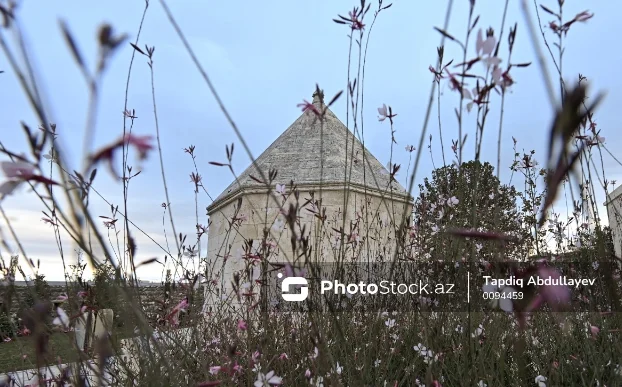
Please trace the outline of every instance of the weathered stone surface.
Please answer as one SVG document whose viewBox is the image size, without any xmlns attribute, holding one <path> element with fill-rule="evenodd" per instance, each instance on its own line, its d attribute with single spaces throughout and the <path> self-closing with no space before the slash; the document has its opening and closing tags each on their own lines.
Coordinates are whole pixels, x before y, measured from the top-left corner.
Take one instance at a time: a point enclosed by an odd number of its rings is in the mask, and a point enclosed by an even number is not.
<svg viewBox="0 0 622 387">
<path fill-rule="evenodd" d="M 349 129 L 327 108 L 316 98 L 313 103 L 317 110 L 327 109 L 322 120 L 314 112 L 309 110 L 303 114 L 256 159 L 256 163 L 250 166 L 216 198 L 212 205 L 207 210 L 211 212 L 244 188 L 262 188 L 261 184 L 250 177 L 261 178 L 255 164 L 262 170 L 266 177 L 270 169 L 276 169 L 278 173 L 277 179 L 278 183 L 287 184 L 293 180 L 297 186 L 324 184 L 343 186 L 347 172 L 349 184 L 377 190 L 383 192 L 392 192 L 399 195 L 406 195 L 404 188 L 396 181 L 391 182 L 387 169 L 369 152 Z"/>
</svg>

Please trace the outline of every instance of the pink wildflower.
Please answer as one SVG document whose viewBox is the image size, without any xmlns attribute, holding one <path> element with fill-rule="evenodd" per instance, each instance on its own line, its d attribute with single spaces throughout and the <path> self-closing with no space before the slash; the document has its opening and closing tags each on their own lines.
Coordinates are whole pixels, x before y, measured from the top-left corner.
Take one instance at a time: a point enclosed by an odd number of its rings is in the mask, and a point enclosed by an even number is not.
<svg viewBox="0 0 622 387">
<path fill-rule="evenodd" d="M 590 12 L 586 10 L 579 13 L 575 16 L 574 21 L 581 22 L 585 22 L 593 17 L 595 15 L 592 13 L 588 13 Z"/>
<path fill-rule="evenodd" d="M 317 116 L 321 116 L 320 112 L 314 104 L 307 101 L 308 100 L 303 100 L 303 103 L 298 104 L 297 107 L 302 108 L 302 111 L 306 113 L 307 112 L 311 112 Z"/>
<path fill-rule="evenodd" d="M 0 167 L 8 180 L 0 184 L 0 193 L 4 196 L 12 194 L 17 187 L 24 181 L 29 181 L 34 183 L 39 182 L 48 185 L 60 185 L 56 182 L 43 176 L 36 174 L 35 168 L 32 164 L 22 161 L 18 161 L 16 162 L 1 162 Z"/>
<path fill-rule="evenodd" d="M 544 303 L 549 304 L 554 311 L 560 311 L 565 306 L 569 304 L 571 297 L 570 290 L 567 286 L 559 285 L 540 285 L 540 291 L 528 306 L 525 312 L 530 312 L 539 308 Z M 540 266 L 537 271 L 537 276 L 543 279 L 547 279 L 549 278 L 553 281 L 561 279 L 561 273 L 555 269 L 545 266 Z"/>
<path fill-rule="evenodd" d="M 497 66 L 495 66 L 491 75 L 495 83 L 500 86 L 502 90 L 507 88 L 513 85 L 514 81 L 512 77 L 510 76 L 509 71 L 510 70 L 503 71 Z"/>
<path fill-rule="evenodd" d="M 596 326 L 592 326 L 594 325 L 590 326 L 590 332 L 593 338 L 594 338 L 599 334 L 600 330 L 601 329 Z"/>
<path fill-rule="evenodd" d="M 125 146 L 126 145 L 135 147 L 139 155 L 140 160 L 146 159 L 148 152 L 154 147 L 151 143 L 153 136 L 147 135 L 143 136 L 139 136 L 131 134 L 127 134 L 116 141 L 109 145 L 99 150 L 98 152 L 91 156 L 92 166 L 101 161 L 107 161 L 110 170 L 115 176 L 119 177 L 114 168 L 113 164 L 113 160 L 116 150 Z"/>
<path fill-rule="evenodd" d="M 189 305 L 187 297 L 186 297 L 180 301 L 173 309 L 167 318 L 174 326 L 178 326 L 179 324 L 179 314 L 183 312 L 183 313 L 187 312 L 187 309 Z"/>
</svg>

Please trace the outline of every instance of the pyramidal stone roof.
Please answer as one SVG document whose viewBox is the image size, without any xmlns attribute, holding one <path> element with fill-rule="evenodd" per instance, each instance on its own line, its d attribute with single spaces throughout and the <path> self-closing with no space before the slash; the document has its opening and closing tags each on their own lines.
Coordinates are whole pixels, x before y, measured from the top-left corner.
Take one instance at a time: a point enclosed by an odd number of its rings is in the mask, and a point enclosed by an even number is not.
<svg viewBox="0 0 622 387">
<path fill-rule="evenodd" d="M 257 158 L 256 163 L 267 178 L 269 169 L 277 169 L 277 176 L 274 183 L 288 184 L 293 180 L 295 185 L 300 187 L 308 185 L 336 186 L 344 187 L 346 164 L 348 165 L 349 183 L 350 187 L 366 187 L 371 190 L 396 195 L 403 200 L 409 200 L 406 190 L 396 181 L 391 182 L 388 170 L 371 154 L 345 125 L 324 105 L 322 97 L 314 93 L 313 104 L 318 111 L 326 109 L 323 124 L 317 115 L 309 108 Z M 252 163 L 246 170 L 215 199 L 208 209 L 212 209 L 236 195 L 241 190 L 266 187 L 250 177 L 261 179 L 261 175 Z M 323 151 L 322 153 L 321 134 L 323 134 Z"/>
</svg>

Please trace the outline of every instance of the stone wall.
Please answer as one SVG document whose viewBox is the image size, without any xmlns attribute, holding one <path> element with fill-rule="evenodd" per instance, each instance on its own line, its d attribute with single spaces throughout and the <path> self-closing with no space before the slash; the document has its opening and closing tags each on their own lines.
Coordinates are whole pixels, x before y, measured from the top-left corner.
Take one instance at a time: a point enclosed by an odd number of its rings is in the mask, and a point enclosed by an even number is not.
<svg viewBox="0 0 622 387">
<path fill-rule="evenodd" d="M 270 260 L 280 262 L 291 262 L 295 265 L 301 262 L 300 257 L 295 257 L 291 248 L 291 233 L 281 209 L 288 209 L 296 200 L 293 195 L 289 195 L 286 201 L 279 196 L 276 203 L 271 197 L 267 202 L 267 196 L 265 192 L 242 192 L 241 208 L 237 212 L 239 220 L 231 227 L 231 221 L 236 213 L 238 198 L 233 198 L 212 210 L 210 214 L 211 225 L 209 230 L 208 261 L 214 263 L 211 278 L 221 285 L 220 292 L 229 291 L 233 273 L 239 271 L 247 261 L 239 258 L 245 255 L 245 240 L 253 240 L 253 251 L 260 247 L 266 222 L 266 213 L 271 234 L 267 241 L 272 244 Z M 376 260 L 380 257 L 387 259 L 392 258 L 396 247 L 396 230 L 401 223 L 403 213 L 410 215 L 413 205 L 405 202 L 403 196 L 390 197 L 390 193 L 386 193 L 384 199 L 380 193 L 355 186 L 350 190 L 346 214 L 345 226 L 346 258 L 361 261 L 365 259 Z M 300 208 L 298 214 L 299 222 L 307 228 L 305 233 L 313 247 L 312 260 L 325 263 L 335 261 L 339 250 L 338 231 L 343 225 L 344 191 L 342 186 L 328 187 L 323 188 L 321 207 L 326 209 L 326 220 L 320 229 L 318 218 L 320 211 L 310 200 L 312 195 L 315 200 L 319 199 L 319 187 L 306 187 L 299 187 L 298 201 Z M 369 246 L 364 238 L 368 238 Z"/>
<path fill-rule="evenodd" d="M 609 196 L 605 204 L 607 211 L 609 225 L 612 231 L 615 252 L 616 256 L 621 257 L 622 255 L 622 184 L 609 194 Z"/>
</svg>

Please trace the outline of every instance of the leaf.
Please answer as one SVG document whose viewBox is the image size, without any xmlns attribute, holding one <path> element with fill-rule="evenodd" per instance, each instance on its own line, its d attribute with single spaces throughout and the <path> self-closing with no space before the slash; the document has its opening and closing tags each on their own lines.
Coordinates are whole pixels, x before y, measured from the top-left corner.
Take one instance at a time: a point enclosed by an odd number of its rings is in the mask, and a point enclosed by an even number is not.
<svg viewBox="0 0 622 387">
<path fill-rule="evenodd" d="M 525 62 L 527 63 L 512 64 L 512 66 L 519 67 L 527 67 L 531 65 L 533 63 L 529 62 Z"/>
<path fill-rule="evenodd" d="M 540 8 L 546 12 L 554 16 L 559 17 L 556 13 L 547 7 L 541 4 L 540 3 Z"/>
<path fill-rule="evenodd" d="M 334 22 L 338 24 L 345 24 L 343 25 L 347 24 L 346 22 L 341 20 L 335 19 L 333 19 Z"/>
<path fill-rule="evenodd" d="M 96 176 L 97 172 L 97 168 L 95 168 L 91 173 L 89 180 L 89 184 L 90 182 L 91 184 Z"/>
<path fill-rule="evenodd" d="M 158 258 L 154 258 L 156 257 L 149 259 L 142 262 L 137 265 L 136 268 L 137 268 L 144 265 L 148 265 L 154 263 L 159 263 Z"/>
<path fill-rule="evenodd" d="M 454 37 L 447 32 L 437 27 L 433 27 L 433 28 L 447 38 L 453 41 L 457 41 Z"/>
<path fill-rule="evenodd" d="M 226 166 L 229 164 L 226 164 L 218 162 L 210 161 L 209 164 L 217 166 Z"/>
<path fill-rule="evenodd" d="M 60 25 L 62 31 L 65 39 L 76 61 L 83 70 L 86 70 L 85 62 L 84 61 L 73 38 L 71 33 L 68 28 L 65 22 L 61 20 Z"/>
<path fill-rule="evenodd" d="M 382 10 L 385 10 L 389 8 L 393 5 L 391 2 L 390 4 L 382 8 Z"/>
<path fill-rule="evenodd" d="M 333 97 L 327 106 L 330 107 L 332 105 L 339 99 L 343 92 L 343 90 L 341 90 Z"/>
<path fill-rule="evenodd" d="M 479 20 L 480 16 L 478 15 L 475 19 L 471 26 L 471 30 L 473 30 L 477 24 Z"/>
<path fill-rule="evenodd" d="M 144 51 L 141 50 L 143 49 L 141 49 L 136 45 L 135 44 L 130 42 L 129 44 L 135 49 L 133 50 L 135 50 L 144 55 L 147 56 Z"/>
<path fill-rule="evenodd" d="M 265 184 L 262 180 L 257 178 L 252 175 L 249 175 L 250 178 L 255 181 L 261 184 Z"/>
</svg>

